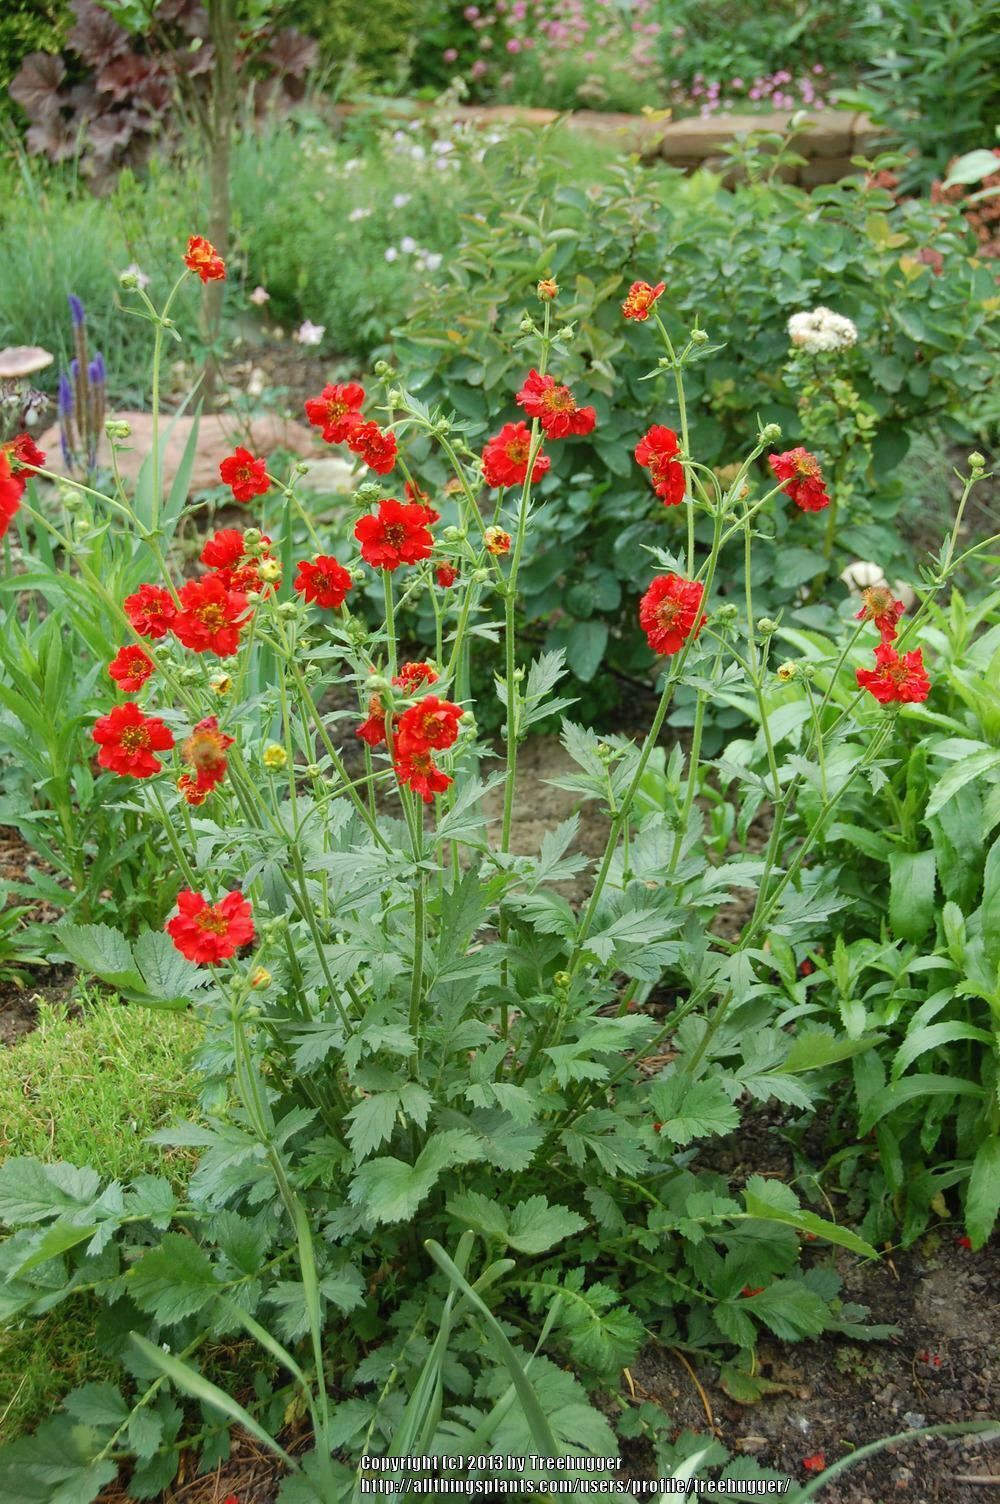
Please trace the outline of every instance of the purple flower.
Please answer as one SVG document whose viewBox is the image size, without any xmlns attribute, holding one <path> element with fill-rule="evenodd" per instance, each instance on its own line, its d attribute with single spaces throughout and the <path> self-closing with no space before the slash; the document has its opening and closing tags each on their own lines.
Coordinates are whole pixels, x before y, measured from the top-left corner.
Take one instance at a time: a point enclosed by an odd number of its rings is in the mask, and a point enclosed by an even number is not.
<svg viewBox="0 0 1000 1504">
<path fill-rule="evenodd" d="M 88 368 L 87 372 L 89 381 L 94 385 L 104 385 L 106 377 L 106 369 L 104 359 L 99 351 L 94 359 L 88 363 Z"/>
<path fill-rule="evenodd" d="M 71 293 L 67 295 L 71 318 L 74 328 L 78 328 L 82 327 L 85 321 L 85 313 L 83 305 L 80 299 L 75 295 Z"/>
<path fill-rule="evenodd" d="M 58 387 L 57 408 L 59 418 L 63 419 L 72 415 L 74 407 L 74 400 L 73 387 L 69 377 L 64 371 L 59 374 Z"/>
</svg>

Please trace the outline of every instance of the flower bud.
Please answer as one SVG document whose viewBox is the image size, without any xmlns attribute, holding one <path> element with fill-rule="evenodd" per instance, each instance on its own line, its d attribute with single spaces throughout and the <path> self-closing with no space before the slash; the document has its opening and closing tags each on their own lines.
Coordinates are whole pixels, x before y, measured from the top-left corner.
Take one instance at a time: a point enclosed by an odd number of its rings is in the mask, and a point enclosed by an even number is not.
<svg viewBox="0 0 1000 1504">
<path fill-rule="evenodd" d="M 795 661 L 786 661 L 780 665 L 776 671 L 778 679 L 784 683 L 789 682 L 798 676 L 799 666 Z"/>
<path fill-rule="evenodd" d="M 389 679 L 381 675 L 372 674 L 367 680 L 365 686 L 365 690 L 378 695 L 391 693 L 393 687 Z"/>
<path fill-rule="evenodd" d="M 488 569 L 484 568 L 480 568 L 473 571 L 471 578 L 472 582 L 476 584 L 485 584 L 490 578 L 490 573 Z"/>
<path fill-rule="evenodd" d="M 764 636 L 769 636 L 778 630 L 778 623 L 772 619 L 767 617 L 762 617 L 756 622 L 757 631 Z"/>
<path fill-rule="evenodd" d="M 125 290 L 133 290 L 138 288 L 139 284 L 138 275 L 133 271 L 125 270 L 120 273 L 119 278 L 119 286 Z"/>
<path fill-rule="evenodd" d="M 244 531 L 244 548 L 246 550 L 261 543 L 263 535 L 259 529 L 255 527 L 251 527 Z"/>
<path fill-rule="evenodd" d="M 716 621 L 723 624 L 733 622 L 738 617 L 738 609 L 732 602 L 726 602 L 719 605 L 714 612 L 714 616 Z"/>
<path fill-rule="evenodd" d="M 132 432 L 131 426 L 127 421 L 119 419 L 110 419 L 105 422 L 105 432 L 110 441 L 123 440 L 129 438 Z"/>
<path fill-rule="evenodd" d="M 403 401 L 403 392 L 398 388 L 394 387 L 387 393 L 387 398 L 389 405 L 394 407 L 402 405 Z"/>
<path fill-rule="evenodd" d="M 219 672 L 212 675 L 209 681 L 210 686 L 215 694 L 221 697 L 227 695 L 230 691 L 232 687 L 232 677 L 227 673 Z"/>
<path fill-rule="evenodd" d="M 278 560 L 271 558 L 262 560 L 258 568 L 259 578 L 266 583 L 273 583 L 280 580 L 282 571 Z"/>
<path fill-rule="evenodd" d="M 250 975 L 250 985 L 255 990 L 263 990 L 270 986 L 272 981 L 272 973 L 262 966 L 258 966 Z"/>
<path fill-rule="evenodd" d="M 521 667 L 517 667 L 514 669 L 513 678 L 515 683 L 519 683 L 523 682 L 525 675 L 524 669 Z"/>
<path fill-rule="evenodd" d="M 300 475 L 304 475 L 308 473 L 310 469 L 309 463 L 303 460 L 298 460 L 294 466 L 294 473 Z"/>
<path fill-rule="evenodd" d="M 262 755 L 263 765 L 270 771 L 276 771 L 286 767 L 288 759 L 287 753 L 284 747 L 277 743 L 271 742 L 265 748 Z"/>
<path fill-rule="evenodd" d="M 437 420 L 433 427 L 433 432 L 439 436 L 446 437 L 451 431 L 451 424 L 449 420 L 442 417 Z"/>
<path fill-rule="evenodd" d="M 365 481 L 358 486 L 354 493 L 355 501 L 360 508 L 365 508 L 381 500 L 382 488 L 378 483 L 371 481 Z"/>
<path fill-rule="evenodd" d="M 451 543 L 462 541 L 467 535 L 465 530 L 453 525 L 449 525 L 444 528 L 441 535 L 444 542 Z"/>
<path fill-rule="evenodd" d="M 703 345 L 708 342 L 709 336 L 706 331 L 697 328 L 690 331 L 689 337 L 692 344 Z"/>
<path fill-rule="evenodd" d="M 280 618 L 286 620 L 292 620 L 298 615 L 298 606 L 293 602 L 287 601 L 280 604 L 277 608 L 277 613 Z"/>
<path fill-rule="evenodd" d="M 305 772 L 308 777 L 315 778 L 319 778 L 321 775 L 321 767 L 313 762 L 305 767 Z"/>
<path fill-rule="evenodd" d="M 983 455 L 978 452 L 973 452 L 968 457 L 968 461 L 971 471 L 975 473 L 982 472 L 985 467 L 985 460 Z"/>
<path fill-rule="evenodd" d="M 572 327 L 567 325 L 558 330 L 554 337 L 555 341 L 566 343 L 572 342 L 575 337 L 575 331 Z"/>
<path fill-rule="evenodd" d="M 760 441 L 764 444 L 769 444 L 778 440 L 781 435 L 781 426 L 775 423 L 769 423 L 762 428 L 759 435 Z"/>
<path fill-rule="evenodd" d="M 551 302 L 555 300 L 559 293 L 559 288 L 557 283 L 552 277 L 541 279 L 537 285 L 536 293 L 540 301 L 545 302 Z"/>
<path fill-rule="evenodd" d="M 352 580 L 356 583 L 361 583 L 368 577 L 364 567 L 358 566 L 351 571 Z"/>
<path fill-rule="evenodd" d="M 395 373 L 393 368 L 389 363 L 384 360 L 378 360 L 374 366 L 374 374 L 379 378 L 384 379 L 392 377 Z"/>
<path fill-rule="evenodd" d="M 530 315 L 526 314 L 521 320 L 519 326 L 521 333 L 530 334 L 535 331 L 535 325 L 533 320 Z"/>
<path fill-rule="evenodd" d="M 486 550 L 496 556 L 508 554 L 511 547 L 511 535 L 500 527 L 492 526 L 485 530 L 483 539 Z"/>
</svg>

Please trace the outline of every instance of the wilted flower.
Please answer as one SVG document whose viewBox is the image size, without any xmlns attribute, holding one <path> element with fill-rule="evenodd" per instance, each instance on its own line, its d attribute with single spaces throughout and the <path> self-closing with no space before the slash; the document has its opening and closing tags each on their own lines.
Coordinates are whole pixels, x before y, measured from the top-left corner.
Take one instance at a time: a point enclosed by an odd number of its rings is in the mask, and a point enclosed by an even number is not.
<svg viewBox="0 0 1000 1504">
<path fill-rule="evenodd" d="M 852 320 L 836 313 L 824 306 L 819 306 L 810 312 L 793 314 L 788 321 L 787 328 L 792 344 L 813 353 L 831 352 L 848 348 L 857 343 L 858 331 Z"/>
</svg>

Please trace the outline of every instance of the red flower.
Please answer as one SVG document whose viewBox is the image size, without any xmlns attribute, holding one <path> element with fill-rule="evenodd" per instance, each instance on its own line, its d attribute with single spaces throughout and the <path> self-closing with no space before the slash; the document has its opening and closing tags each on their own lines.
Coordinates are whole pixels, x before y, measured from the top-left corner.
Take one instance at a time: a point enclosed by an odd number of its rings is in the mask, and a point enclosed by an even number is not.
<svg viewBox="0 0 1000 1504">
<path fill-rule="evenodd" d="M 775 476 L 784 483 L 781 488 L 803 511 L 819 511 L 828 506 L 831 499 L 827 492 L 819 463 L 815 456 L 801 446 L 781 454 L 768 456 L 768 462 Z"/>
<path fill-rule="evenodd" d="M 856 615 L 856 620 L 873 621 L 881 635 L 883 643 L 887 643 L 896 637 L 897 624 L 905 609 L 902 601 L 895 600 L 889 587 L 885 585 L 867 586 L 861 593 L 863 604 L 861 610 Z"/>
<path fill-rule="evenodd" d="M 405 762 L 413 752 L 431 749 L 442 750 L 452 746 L 457 739 L 462 708 L 454 703 L 440 699 L 434 695 L 428 695 L 405 711 L 400 718 L 395 737 L 395 747 L 399 758 Z"/>
<path fill-rule="evenodd" d="M 4 536 L 19 508 L 24 486 L 23 480 L 12 474 L 10 462 L 6 452 L 0 451 L 0 539 Z"/>
<path fill-rule="evenodd" d="M 210 566 L 225 585 L 227 589 L 244 593 L 251 590 L 265 593 L 273 587 L 273 582 L 266 583 L 260 579 L 260 565 L 266 561 L 272 561 L 272 555 L 266 550 L 256 557 L 248 556 L 243 532 L 236 529 L 220 529 L 205 544 L 199 557 L 202 562 Z M 271 542 L 265 535 L 261 541 L 265 546 Z"/>
<path fill-rule="evenodd" d="M 635 458 L 640 466 L 648 468 L 655 492 L 668 506 L 678 504 L 683 500 L 685 492 L 685 478 L 683 466 L 676 457 L 680 452 L 676 433 L 667 426 L 655 425 L 648 430 L 635 449 Z"/>
<path fill-rule="evenodd" d="M 957 1246 L 967 1251 L 972 1251 L 972 1245 L 971 1240 L 968 1235 L 963 1234 L 955 1237 L 954 1241 Z"/>
<path fill-rule="evenodd" d="M 432 803 L 435 795 L 449 787 L 453 780 L 436 767 L 430 751 L 416 745 L 397 756 L 394 766 L 400 785 L 409 786 L 414 793 L 420 794 L 426 804 Z"/>
<path fill-rule="evenodd" d="M 812 1473 L 821 1473 L 826 1467 L 825 1454 L 821 1450 L 802 1459 L 802 1465 L 805 1470 Z"/>
<path fill-rule="evenodd" d="M 165 927 L 175 946 L 186 958 L 199 964 L 215 964 L 231 956 L 239 949 L 253 940 L 255 932 L 250 905 L 239 890 L 231 892 L 217 904 L 209 905 L 204 897 L 189 890 L 182 890 L 177 897 L 178 913 Z"/>
<path fill-rule="evenodd" d="M 196 724 L 191 735 L 182 743 L 181 754 L 182 760 L 194 770 L 196 783 L 199 790 L 210 791 L 223 779 L 227 770 L 226 750 L 233 744 L 233 738 L 219 731 L 217 718 L 211 715 Z"/>
<path fill-rule="evenodd" d="M 406 691 L 413 691 L 422 684 L 431 684 L 438 681 L 439 675 L 430 663 L 410 661 L 402 665 L 398 674 L 393 678 L 392 683 Z"/>
<path fill-rule="evenodd" d="M 236 501 L 246 503 L 256 496 L 266 494 L 270 485 L 266 474 L 267 462 L 265 458 L 256 458 L 244 447 L 238 446 L 233 454 L 220 462 L 219 471 L 221 480 L 231 488 Z"/>
<path fill-rule="evenodd" d="M 240 635 L 249 607 L 246 595 L 229 589 L 221 575 L 209 574 L 201 579 L 190 581 L 183 586 L 179 594 L 181 609 L 174 618 L 172 628 L 180 643 L 196 652 L 212 651 L 221 657 L 230 656 L 237 651 Z"/>
<path fill-rule="evenodd" d="M 485 483 L 491 487 L 504 487 L 522 484 L 526 480 L 530 450 L 530 428 L 522 421 L 505 424 L 499 433 L 488 441 L 483 451 L 482 460 Z M 551 462 L 549 457 L 539 452 L 534 459 L 531 478 L 534 483 L 549 470 Z"/>
<path fill-rule="evenodd" d="M 178 778 L 176 786 L 188 805 L 197 807 L 203 804 L 208 796 L 210 788 L 200 788 L 197 779 L 186 773 Z"/>
<path fill-rule="evenodd" d="M 360 518 L 355 528 L 355 537 L 360 542 L 362 558 L 374 567 L 393 571 L 402 563 L 412 564 L 426 558 L 432 553 L 433 539 L 426 526 L 423 509 L 420 505 L 400 502 L 393 497 L 380 501 L 377 515 L 367 515 Z"/>
<path fill-rule="evenodd" d="M 453 565 L 445 563 L 438 566 L 435 572 L 435 577 L 439 586 L 446 589 L 451 587 L 455 584 L 459 577 L 459 572 Z"/>
<path fill-rule="evenodd" d="M 381 701 L 378 696 L 372 696 L 369 701 L 369 713 L 367 718 L 357 730 L 355 734 L 373 748 L 381 746 L 386 741 L 386 726 L 385 711 Z"/>
<path fill-rule="evenodd" d="M 665 289 L 665 283 L 661 282 L 654 287 L 646 282 L 638 281 L 633 283 L 622 305 L 622 313 L 627 320 L 647 321 L 650 311 Z"/>
<path fill-rule="evenodd" d="M 33 473 L 37 467 L 45 464 L 46 456 L 37 446 L 31 436 L 25 431 L 0 446 L 0 454 L 6 455 L 13 483 L 19 486 L 19 497 L 24 493 L 27 475 Z"/>
<path fill-rule="evenodd" d="M 764 1287 L 753 1287 L 749 1285 L 745 1285 L 740 1292 L 741 1296 L 745 1298 L 751 1298 L 763 1292 Z"/>
<path fill-rule="evenodd" d="M 140 690 L 154 672 L 154 663 L 140 646 L 132 644 L 123 646 L 108 666 L 109 676 L 118 683 L 120 689 L 126 693 L 134 693 Z"/>
<path fill-rule="evenodd" d="M 541 375 L 533 368 L 516 397 L 516 401 L 530 417 L 537 418 L 546 435 L 554 439 L 570 436 L 582 436 L 591 432 L 597 422 L 594 407 L 578 407 L 575 398 L 567 386 L 557 384 L 551 375 Z"/>
<path fill-rule="evenodd" d="M 164 637 L 172 626 L 177 613 L 177 607 L 173 597 L 166 589 L 150 584 L 142 584 L 136 593 L 126 598 L 124 602 L 124 610 L 131 625 L 138 634 L 155 640 Z"/>
<path fill-rule="evenodd" d="M 883 641 L 874 650 L 876 666 L 874 670 L 856 669 L 856 676 L 859 687 L 866 689 L 883 705 L 891 703 L 917 703 L 927 699 L 931 686 L 922 659 L 922 649 L 916 649 L 901 656 L 888 642 Z"/>
<path fill-rule="evenodd" d="M 333 556 L 315 555 L 312 561 L 300 561 L 293 587 L 306 601 L 324 608 L 337 609 L 343 605 L 346 595 L 352 588 L 352 576 Z"/>
<path fill-rule="evenodd" d="M 189 238 L 187 251 L 183 259 L 189 270 L 196 273 L 204 283 L 216 280 L 223 280 L 226 275 L 225 263 L 214 247 L 205 237 L 196 235 Z"/>
<path fill-rule="evenodd" d="M 380 475 L 385 475 L 393 469 L 397 454 L 397 442 L 394 434 L 382 431 L 377 423 L 369 421 L 355 424 L 349 427 L 346 436 L 346 441 L 351 451 L 359 455 L 370 468 Z"/>
<path fill-rule="evenodd" d="M 440 513 L 430 505 L 430 495 L 416 483 L 407 480 L 404 484 L 404 494 L 408 502 L 421 506 L 425 514 L 425 521 L 428 526 L 432 525 L 440 520 Z"/>
<path fill-rule="evenodd" d="M 123 776 L 146 778 L 161 772 L 162 765 L 154 753 L 170 750 L 174 745 L 173 735 L 160 718 L 146 716 L 132 701 L 114 708 L 95 723 L 91 734 L 100 747 L 98 758 L 99 765 Z"/>
<path fill-rule="evenodd" d="M 688 638 L 696 638 L 705 619 L 699 612 L 703 594 L 702 583 L 671 574 L 657 576 L 641 600 L 639 614 L 640 625 L 645 630 L 651 649 L 662 656 L 677 653 Z"/>
<path fill-rule="evenodd" d="M 327 384 L 318 397 L 308 399 L 305 403 L 305 411 L 310 424 L 321 429 L 323 439 L 328 443 L 341 443 L 347 438 L 350 430 L 362 422 L 360 410 L 365 399 L 365 389 L 356 383 Z"/>
</svg>

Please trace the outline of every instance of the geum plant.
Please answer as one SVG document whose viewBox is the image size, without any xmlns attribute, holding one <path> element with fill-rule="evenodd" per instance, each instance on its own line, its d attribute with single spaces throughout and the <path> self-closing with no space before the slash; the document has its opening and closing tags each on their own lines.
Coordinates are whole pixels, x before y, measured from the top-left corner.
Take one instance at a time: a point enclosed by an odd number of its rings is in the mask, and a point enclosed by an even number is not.
<svg viewBox="0 0 1000 1504">
<path fill-rule="evenodd" d="M 221 528 L 202 547 L 203 574 L 179 584 L 168 555 L 158 476 L 141 517 L 120 483 L 104 495 L 79 485 L 95 521 L 76 544 L 25 498 L 24 481 L 44 460 L 15 450 L 0 460 L 0 505 L 49 536 L 115 625 L 92 731 L 100 766 L 121 778 L 122 798 L 173 855 L 165 925 L 130 941 L 106 925 L 61 924 L 64 952 L 135 1005 L 194 1009 L 203 1026 L 201 1116 L 157 1136 L 202 1151 L 183 1201 L 160 1176 L 106 1185 L 95 1169 L 16 1158 L 0 1168 L 5 1318 L 24 1319 L 89 1290 L 108 1303 L 101 1335 L 130 1377 L 70 1394 L 63 1414 L 0 1455 L 5 1498 L 88 1501 L 131 1458 L 130 1495 L 149 1498 L 171 1480 L 186 1446 L 208 1467 L 226 1454 L 229 1425 L 237 1421 L 288 1464 L 284 1500 L 352 1497 L 366 1456 L 383 1455 L 388 1476 L 413 1478 L 393 1458 L 436 1455 L 442 1473 L 496 1473 L 490 1455 L 613 1455 L 616 1436 L 580 1386 L 619 1389 L 620 1373 L 649 1338 L 719 1361 L 724 1385 L 742 1400 L 762 1393 L 753 1354 L 761 1328 L 792 1341 L 828 1330 L 872 1336 L 863 1307 L 842 1303 L 827 1244 L 870 1259 L 875 1251 L 852 1231 L 803 1207 L 791 1185 L 755 1174 L 736 1192 L 712 1166 L 712 1139 L 739 1128 L 745 1102 L 808 1106 L 838 1062 L 871 1049 L 877 1036 L 780 1022 L 769 944 L 807 932 L 833 901 L 810 860 L 819 831 L 850 790 L 883 778 L 901 708 L 929 694 L 918 638 L 923 606 L 892 641 L 887 626 L 863 686 L 846 706 L 817 694 L 803 755 L 780 760 L 771 715 L 761 714 L 773 824 L 762 855 L 710 861 L 698 791 L 705 706 L 736 683 L 767 708 L 769 625 L 720 602 L 719 552 L 742 537 L 748 573 L 757 517 L 788 499 L 807 510 L 824 506 L 823 477 L 806 451 L 773 454 L 774 427 L 760 431 L 726 489 L 689 449 L 683 377 L 707 351 L 700 330 L 675 345 L 657 306 L 664 289 L 636 282 L 622 310 L 640 341 L 658 331 L 680 405 L 681 435 L 654 425 L 642 461 L 659 496 L 688 512 L 686 555 L 645 546 L 655 571 L 637 613 L 664 667 L 659 708 L 641 746 L 565 721 L 562 741 L 579 770 L 559 783 L 607 810 L 608 838 L 579 909 L 558 888 L 589 866 L 573 849 L 577 817 L 546 834 L 536 855 L 512 849 L 519 749 L 534 722 L 559 708 L 560 654 L 521 663 L 516 640 L 519 572 L 531 550 L 535 481 L 594 418 L 550 370 L 573 333 L 556 318 L 558 287 L 545 280 L 520 341 L 535 363 L 516 398 L 526 417 L 504 423 L 477 456 L 459 419 L 421 406 L 383 366 L 385 423 L 366 417 L 361 387 L 331 384 L 306 409 L 331 444 L 346 444 L 377 477 L 358 487 L 357 556 L 333 559 L 294 489 L 245 449 L 222 465 L 237 502 L 260 502 L 262 528 Z M 503 602 L 505 751 L 496 771 L 468 703 L 470 660 L 490 592 Z M 698 697 L 688 764 L 675 748 L 676 806 L 639 822 L 637 796 L 678 684 Z M 92 566 L 94 537 L 109 529 L 141 539 L 153 576 L 120 601 Z M 398 614 L 415 595 L 430 595 L 439 628 L 434 662 L 401 662 Z M 451 464 L 456 523 L 443 529 L 406 456 L 435 446 Z M 251 1342 L 258 1353 L 254 1383 L 234 1393 L 215 1380 L 227 1344 Z M 735 887 L 756 890 L 754 910 L 735 940 L 712 933 L 713 915 Z M 383 592 L 384 621 L 372 632 L 349 609 L 353 593 L 374 578 Z M 790 815 L 817 765 L 828 770 L 812 817 L 789 841 Z M 204 280 L 226 275 L 210 244 L 194 238 L 186 262 Z M 143 302 L 159 345 L 169 313 Z M 710 522 L 711 546 L 696 547 L 695 514 Z M 484 798 L 502 788 L 502 814 L 491 820 Z M 957 565 L 950 549 L 936 585 Z"/>
</svg>

